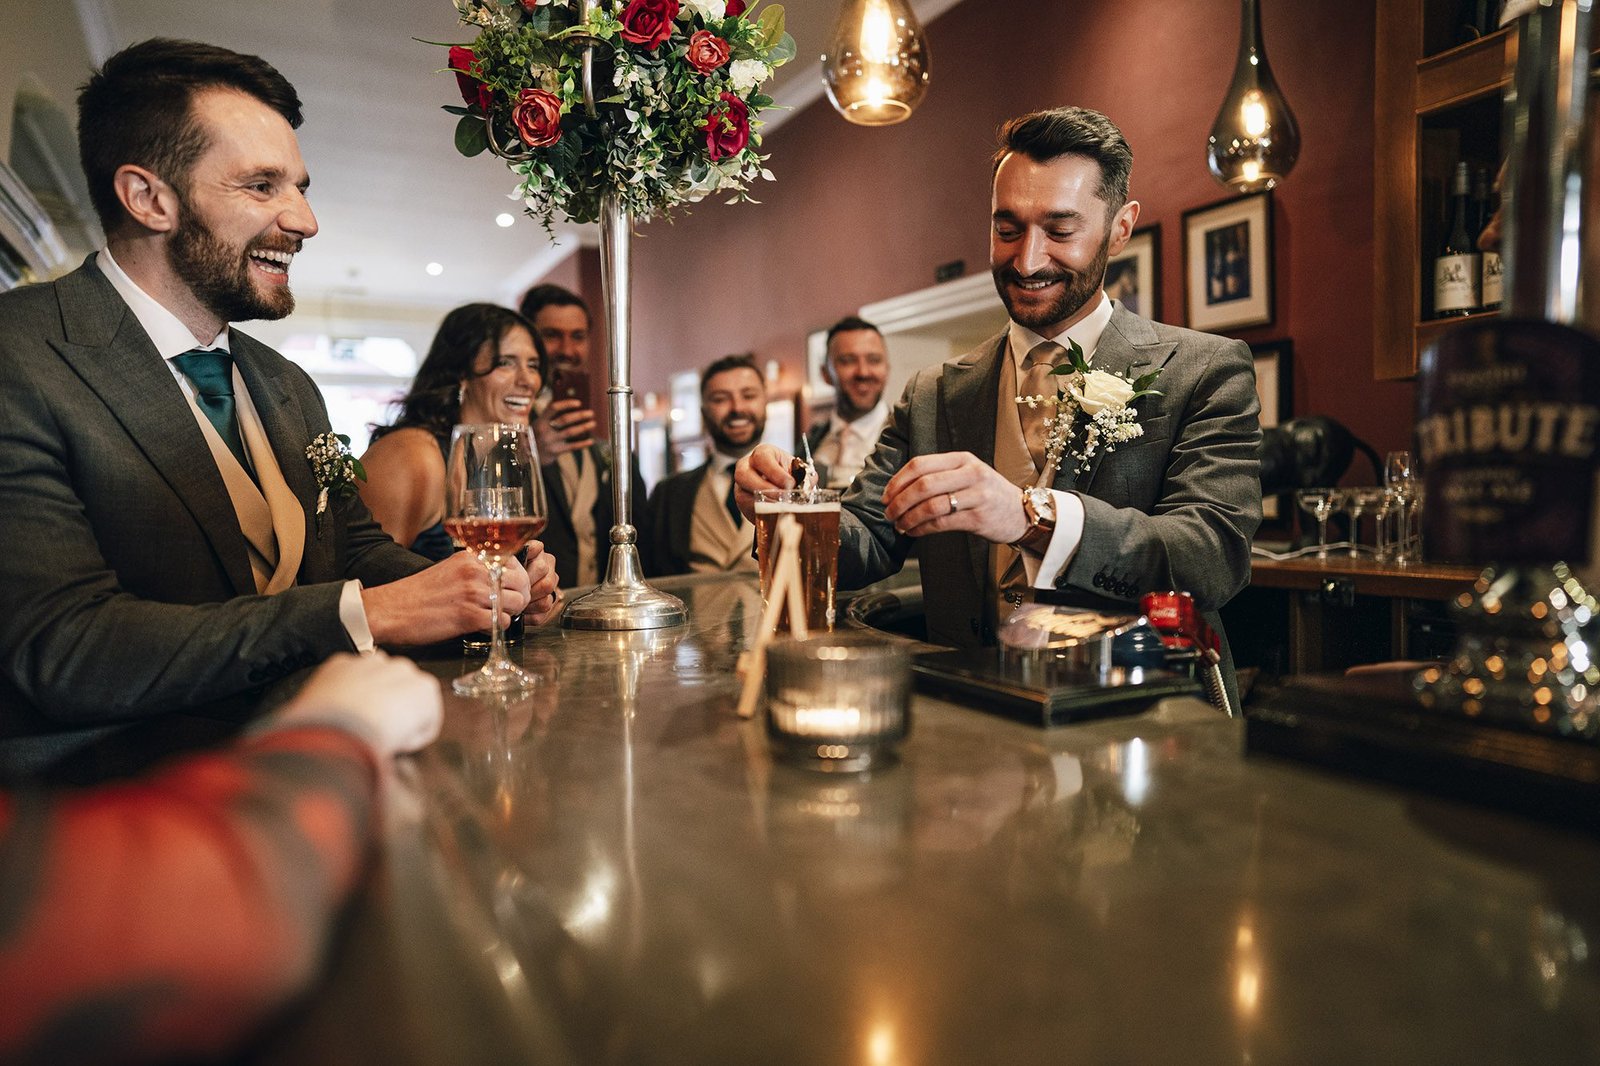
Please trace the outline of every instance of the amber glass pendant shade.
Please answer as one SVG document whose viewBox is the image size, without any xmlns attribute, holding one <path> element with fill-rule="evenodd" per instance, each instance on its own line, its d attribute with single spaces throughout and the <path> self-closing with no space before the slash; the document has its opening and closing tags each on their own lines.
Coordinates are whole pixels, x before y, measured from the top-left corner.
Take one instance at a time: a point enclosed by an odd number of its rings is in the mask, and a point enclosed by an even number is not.
<svg viewBox="0 0 1600 1066">
<path fill-rule="evenodd" d="M 1274 78 L 1261 39 L 1258 0 L 1243 0 L 1240 47 L 1233 78 L 1211 131 L 1208 144 L 1208 167 L 1217 180 L 1236 192 L 1249 193 L 1273 188 L 1286 177 L 1296 162 L 1300 148 L 1299 132 L 1292 110 Z"/>
<path fill-rule="evenodd" d="M 907 119 L 926 92 L 930 74 L 928 49 L 923 30 L 908 0 L 844 0 L 823 61 L 823 79 L 830 102 L 848 122 L 868 126 L 890 125 Z"/>
</svg>

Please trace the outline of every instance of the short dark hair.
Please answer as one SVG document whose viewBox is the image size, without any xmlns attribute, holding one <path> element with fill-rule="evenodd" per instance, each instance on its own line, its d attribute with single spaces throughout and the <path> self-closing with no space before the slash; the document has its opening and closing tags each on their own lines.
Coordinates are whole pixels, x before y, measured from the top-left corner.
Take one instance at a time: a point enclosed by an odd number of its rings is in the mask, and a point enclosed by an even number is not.
<svg viewBox="0 0 1600 1066">
<path fill-rule="evenodd" d="M 874 324 L 862 318 L 853 315 L 844 317 L 829 327 L 826 337 L 826 344 L 830 345 L 836 335 L 843 332 L 866 330 L 882 335 L 881 330 Z"/>
<path fill-rule="evenodd" d="M 723 356 L 714 361 L 703 370 L 701 377 L 700 390 L 703 399 L 709 380 L 718 374 L 737 369 L 748 369 L 757 374 L 765 388 L 765 376 L 757 365 L 753 352 Z"/>
<path fill-rule="evenodd" d="M 1097 193 L 1113 213 L 1126 203 L 1133 159 L 1131 149 L 1118 127 L 1102 113 L 1081 107 L 1065 107 L 1035 112 L 1010 120 L 1001 126 L 993 166 L 995 173 L 1007 156 L 1018 152 L 1042 164 L 1068 154 L 1081 156 L 1097 163 L 1102 174 Z"/>
<path fill-rule="evenodd" d="M 468 377 L 482 376 L 474 367 L 478 354 L 485 343 L 492 343 L 497 353 L 500 342 L 511 329 L 521 326 L 531 335 L 538 355 L 541 382 L 549 376 L 545 350 L 531 322 L 516 311 L 494 304 L 474 303 L 455 308 L 445 316 L 406 395 L 398 403 L 401 413 L 392 425 L 375 430 L 374 439 L 389 430 L 408 427 L 423 428 L 435 433 L 447 433 L 459 419 L 461 386 Z"/>
<path fill-rule="evenodd" d="M 95 210 L 106 233 L 111 233 L 125 217 L 113 185 L 117 168 L 131 164 L 147 168 L 182 193 L 187 192 L 190 169 L 208 145 L 206 132 L 194 115 L 194 99 L 202 90 L 230 89 L 254 97 L 282 115 L 292 129 L 302 124 L 301 102 L 292 85 L 276 69 L 260 57 L 192 41 L 155 38 L 130 46 L 110 57 L 78 91 L 78 136 L 80 157 Z"/>
<path fill-rule="evenodd" d="M 534 286 L 522 298 L 519 309 L 521 314 L 531 322 L 535 320 L 540 311 L 549 306 L 579 306 L 592 323 L 592 315 L 586 301 L 574 292 L 556 284 L 547 283 Z"/>
</svg>

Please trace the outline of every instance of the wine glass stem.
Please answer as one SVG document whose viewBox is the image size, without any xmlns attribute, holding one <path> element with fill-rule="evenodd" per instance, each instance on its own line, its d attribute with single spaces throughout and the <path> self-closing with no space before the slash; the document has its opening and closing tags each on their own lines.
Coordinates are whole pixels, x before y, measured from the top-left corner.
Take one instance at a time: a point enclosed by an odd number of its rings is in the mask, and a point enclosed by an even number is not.
<svg viewBox="0 0 1600 1066">
<path fill-rule="evenodd" d="M 486 667 L 508 662 L 505 644 L 500 608 L 504 567 L 500 560 L 492 559 L 486 563 L 490 580 L 491 640 L 491 645 Z"/>
<path fill-rule="evenodd" d="M 1396 545 L 1396 562 L 1405 563 L 1409 558 L 1409 545 L 1410 533 L 1409 508 L 1404 504 L 1400 504 L 1398 511 L 1398 527 Z"/>
<path fill-rule="evenodd" d="M 1329 514 L 1326 510 L 1318 513 L 1318 556 L 1324 558 L 1327 554 L 1327 525 Z"/>
</svg>

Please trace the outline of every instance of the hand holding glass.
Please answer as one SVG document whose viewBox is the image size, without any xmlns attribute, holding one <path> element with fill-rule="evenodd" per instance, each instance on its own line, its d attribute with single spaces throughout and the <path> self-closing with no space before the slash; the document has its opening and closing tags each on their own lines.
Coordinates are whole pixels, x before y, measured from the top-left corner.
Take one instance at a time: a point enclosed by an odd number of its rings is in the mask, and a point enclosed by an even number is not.
<svg viewBox="0 0 1600 1066">
<path fill-rule="evenodd" d="M 532 688 L 539 680 L 510 661 L 506 654 L 500 607 L 504 564 L 544 529 L 547 513 L 537 454 L 527 425 L 489 423 L 455 426 L 446 474 L 447 512 L 446 531 L 484 564 L 490 576 L 491 645 L 488 658 L 482 668 L 454 680 L 453 687 L 459 694 L 477 696 Z"/>
</svg>

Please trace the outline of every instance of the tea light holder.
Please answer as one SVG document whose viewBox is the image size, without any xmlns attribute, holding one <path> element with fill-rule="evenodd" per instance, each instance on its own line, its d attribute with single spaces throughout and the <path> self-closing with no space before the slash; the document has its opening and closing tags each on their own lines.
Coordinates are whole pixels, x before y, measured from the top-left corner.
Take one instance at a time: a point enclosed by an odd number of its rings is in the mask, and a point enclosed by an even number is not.
<svg viewBox="0 0 1600 1066">
<path fill-rule="evenodd" d="M 909 730 L 910 660 L 905 646 L 860 634 L 827 634 L 805 639 L 776 640 L 768 646 L 765 684 L 767 700 L 767 735 L 775 753 L 782 759 L 825 771 L 851 772 L 864 770 L 886 761 Z"/>
</svg>

